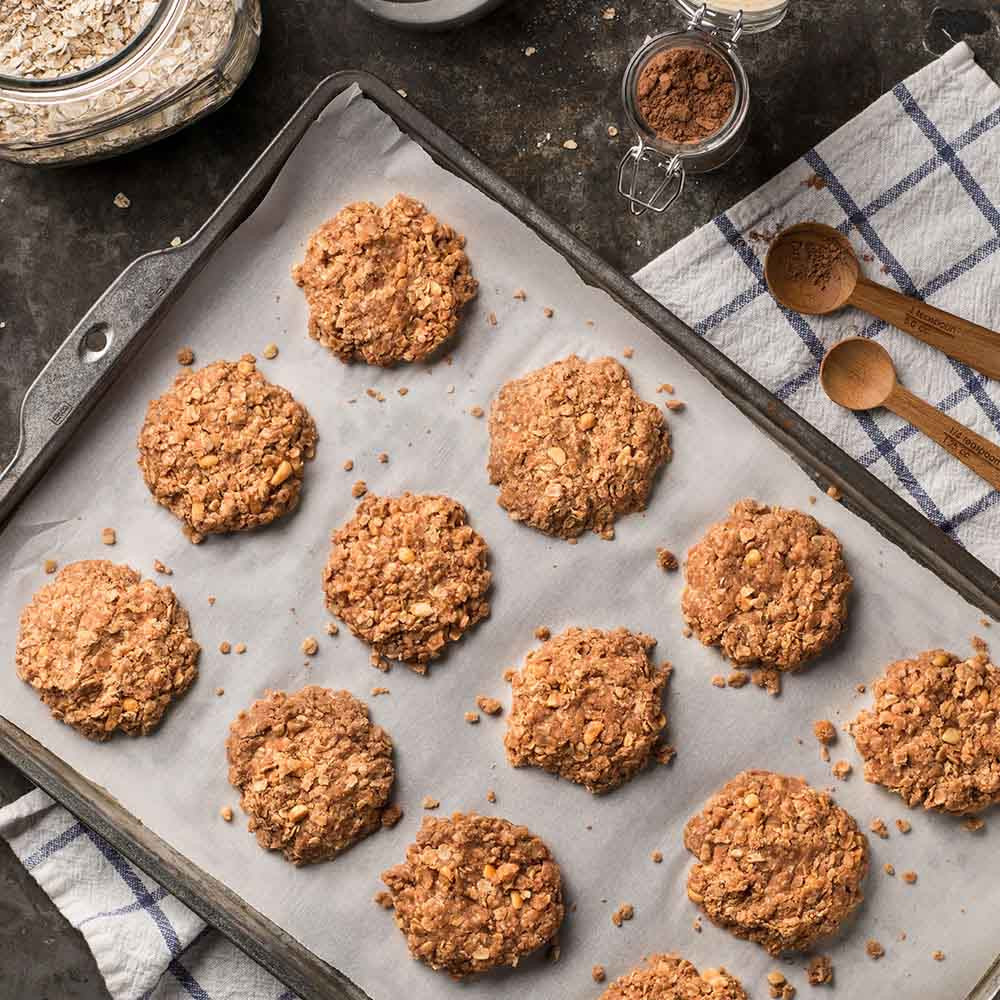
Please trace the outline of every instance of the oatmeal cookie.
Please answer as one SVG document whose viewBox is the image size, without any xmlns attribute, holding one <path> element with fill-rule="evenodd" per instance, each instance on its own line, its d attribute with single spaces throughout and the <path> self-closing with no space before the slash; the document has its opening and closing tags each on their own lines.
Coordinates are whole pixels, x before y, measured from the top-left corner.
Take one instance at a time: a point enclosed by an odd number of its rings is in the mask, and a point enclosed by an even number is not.
<svg viewBox="0 0 1000 1000">
<path fill-rule="evenodd" d="M 448 642 L 455 641 L 490 612 L 485 596 L 492 580 L 487 567 L 488 549 L 483 539 L 468 525 L 465 508 L 447 496 L 405 494 L 394 498 L 367 495 L 357 507 L 354 518 L 335 533 L 323 580 L 327 607 L 359 637 L 371 645 L 376 655 L 402 661 L 423 674 L 427 662 L 440 656 Z"/>
<path fill-rule="evenodd" d="M 414 843 L 408 845 L 405 862 L 385 871 L 381 877 L 392 895 L 396 923 L 405 934 L 411 954 L 436 969 L 444 969 L 456 978 L 502 966 L 516 966 L 521 958 L 551 940 L 560 927 L 564 915 L 560 870 L 545 843 L 527 829 L 500 818 L 457 813 L 448 818 L 425 817 Z"/>
<path fill-rule="evenodd" d="M 1000 671 L 982 652 L 964 661 L 951 652 L 937 649 L 920 653 L 915 659 L 895 661 L 873 686 L 874 702 L 871 710 L 862 710 L 850 728 L 858 750 L 865 760 L 865 778 L 898 793 L 909 805 L 958 814 L 978 812 L 1000 801 Z"/>
<path fill-rule="evenodd" d="M 704 645 L 719 645 L 727 658 L 741 667 L 755 664 L 784 671 L 794 671 L 828 647 L 840 634 L 847 618 L 847 598 L 853 584 L 843 559 L 841 544 L 834 534 L 810 516 L 795 510 L 764 506 L 748 498 L 734 504 L 727 519 L 712 526 L 701 541 L 689 551 L 685 569 L 686 585 L 682 598 L 683 617 Z"/>
<path fill-rule="evenodd" d="M 346 692 L 309 685 L 296 693 L 272 692 L 240 713 L 231 725 L 227 745 L 230 782 L 241 792 L 241 807 L 250 816 L 248 827 L 263 848 L 281 850 L 286 859 L 298 865 L 331 859 L 380 827 L 395 777 L 392 742 L 383 729 L 370 723 L 367 706 Z"/>
<path fill-rule="evenodd" d="M 462 307 L 476 295 L 478 284 L 471 276 L 469 261 L 464 251 L 465 239 L 426 211 L 422 203 L 399 193 L 381 208 L 367 201 L 349 204 L 310 236 L 304 261 L 292 270 L 295 282 L 304 290 L 310 311 L 309 334 L 345 362 L 362 361 L 372 365 L 390 366 L 400 361 L 412 362 L 427 357 L 456 332 Z"/>
<path fill-rule="evenodd" d="M 247 354 L 238 362 L 219 361 L 197 370 L 181 372 L 167 393 L 150 402 L 138 441 L 140 469 L 154 498 L 181 519 L 192 541 L 201 541 L 205 534 L 251 529 L 271 522 L 297 507 L 304 473 L 304 460 L 313 458 L 317 436 L 315 425 L 305 408 L 285 389 L 273 384 L 256 370 L 254 356 Z"/>
<path fill-rule="evenodd" d="M 688 821 L 684 835 L 685 846 L 699 859 L 689 873 L 687 888 L 689 899 L 700 905 L 713 922 L 740 937 L 757 942 L 774 956 L 785 950 L 807 950 L 818 938 L 833 933 L 864 897 L 860 887 L 868 871 L 868 843 L 854 819 L 824 794 L 812 788 L 802 779 L 761 771 L 746 771 L 734 778 L 708 800 L 704 809 Z"/>
<path fill-rule="evenodd" d="M 491 406 L 489 424 L 491 443 L 488 469 L 491 483 L 500 486 L 499 503 L 515 521 L 523 521 L 550 535 L 570 539 L 590 529 L 604 537 L 613 538 L 615 518 L 644 509 L 657 469 L 671 457 L 669 432 L 663 416 L 655 405 L 643 402 L 634 392 L 626 369 L 608 356 L 588 363 L 573 355 L 504 384 Z"/>
<path fill-rule="evenodd" d="M 645 766 L 666 720 L 661 707 L 661 694 L 670 670 L 658 670 L 650 663 L 649 652 L 656 643 L 651 637 L 620 628 L 610 631 L 572 627 L 528 654 L 522 669 L 512 675 L 512 706 L 504 742 L 509 762 L 516 767 L 534 765 L 582 785 L 594 794 L 610 791 L 630 779 Z"/>
<path fill-rule="evenodd" d="M 747 995 L 740 983 L 723 968 L 708 969 L 700 973 L 692 963 L 675 954 L 655 954 L 648 957 L 646 966 L 637 968 L 615 980 L 601 996 L 600 1000 L 747 1000 Z"/>
<path fill-rule="evenodd" d="M 157 726 L 171 700 L 186 691 L 195 678 L 200 647 L 191 637 L 189 617 L 170 589 L 141 578 L 133 568 L 104 560 L 78 561 L 65 566 L 51 582 L 39 590 L 21 613 L 15 665 L 20 678 L 33 686 L 54 716 L 94 740 L 106 740 L 117 730 L 133 735 L 148 734 Z"/>
</svg>

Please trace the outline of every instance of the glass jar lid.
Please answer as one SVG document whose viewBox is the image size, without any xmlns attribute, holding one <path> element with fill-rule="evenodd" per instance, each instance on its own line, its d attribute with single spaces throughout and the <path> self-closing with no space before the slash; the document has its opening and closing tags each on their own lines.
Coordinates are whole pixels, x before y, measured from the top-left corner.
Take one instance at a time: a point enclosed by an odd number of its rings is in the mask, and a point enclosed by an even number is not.
<svg viewBox="0 0 1000 1000">
<path fill-rule="evenodd" d="M 768 30 L 779 24 L 786 15 L 791 0 L 706 0 L 672 0 L 673 4 L 687 16 L 692 26 L 699 26 L 710 31 L 719 31 L 736 36 L 743 33 L 752 34 Z"/>
</svg>

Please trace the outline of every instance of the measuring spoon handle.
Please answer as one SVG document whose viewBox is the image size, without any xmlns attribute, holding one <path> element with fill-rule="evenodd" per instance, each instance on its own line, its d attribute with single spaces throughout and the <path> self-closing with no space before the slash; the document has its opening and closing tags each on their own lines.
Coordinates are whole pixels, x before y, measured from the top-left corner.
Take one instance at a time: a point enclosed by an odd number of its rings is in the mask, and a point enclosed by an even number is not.
<svg viewBox="0 0 1000 1000">
<path fill-rule="evenodd" d="M 848 301 L 852 305 L 881 319 L 994 379 L 1000 379 L 1000 333 L 988 329 L 864 278 L 860 278 Z"/>
<path fill-rule="evenodd" d="M 916 427 L 995 488 L 1000 489 L 1000 447 L 935 408 L 902 386 L 897 384 L 884 405 Z"/>
</svg>

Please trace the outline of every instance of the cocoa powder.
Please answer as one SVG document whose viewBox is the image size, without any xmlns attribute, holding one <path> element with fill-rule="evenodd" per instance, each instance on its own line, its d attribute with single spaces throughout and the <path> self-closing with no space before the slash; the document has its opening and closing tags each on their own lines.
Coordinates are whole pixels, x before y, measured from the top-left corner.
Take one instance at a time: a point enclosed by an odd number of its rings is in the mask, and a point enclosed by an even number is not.
<svg viewBox="0 0 1000 1000">
<path fill-rule="evenodd" d="M 659 52 L 648 61 L 640 73 L 637 90 L 638 108 L 644 120 L 660 139 L 675 143 L 697 143 L 717 133 L 729 118 L 735 103 L 735 86 L 732 72 L 721 57 L 709 50 L 695 47 L 678 47 Z"/>
</svg>

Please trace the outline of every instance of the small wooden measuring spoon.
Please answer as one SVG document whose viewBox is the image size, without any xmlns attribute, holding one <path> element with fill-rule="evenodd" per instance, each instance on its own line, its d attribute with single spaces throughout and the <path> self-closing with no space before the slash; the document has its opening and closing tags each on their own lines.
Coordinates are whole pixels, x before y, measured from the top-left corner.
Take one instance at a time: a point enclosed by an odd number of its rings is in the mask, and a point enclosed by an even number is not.
<svg viewBox="0 0 1000 1000">
<path fill-rule="evenodd" d="M 994 379 L 1000 379 L 1000 334 L 871 281 L 861 275 L 859 262 L 849 241 L 837 229 L 815 222 L 793 225 L 779 233 L 772 242 L 765 260 L 765 279 L 775 299 L 786 308 L 807 315 L 823 315 L 851 305 L 879 318 Z"/>
<path fill-rule="evenodd" d="M 866 410 L 878 407 L 886 407 L 922 431 L 991 485 L 1000 490 L 1000 447 L 941 412 L 899 384 L 892 361 L 887 351 L 876 342 L 862 338 L 848 338 L 834 345 L 826 354 L 821 365 L 820 380 L 827 395 L 838 404 L 852 410 Z"/>
</svg>

